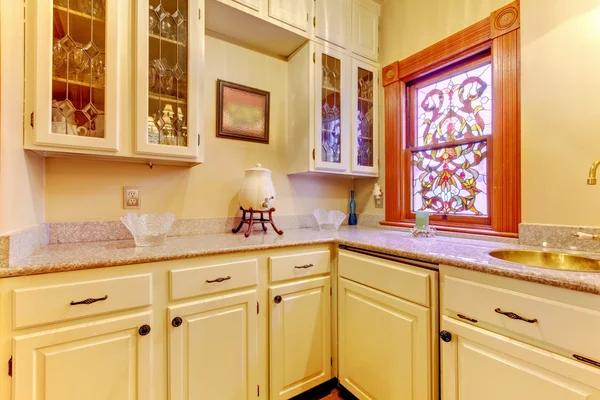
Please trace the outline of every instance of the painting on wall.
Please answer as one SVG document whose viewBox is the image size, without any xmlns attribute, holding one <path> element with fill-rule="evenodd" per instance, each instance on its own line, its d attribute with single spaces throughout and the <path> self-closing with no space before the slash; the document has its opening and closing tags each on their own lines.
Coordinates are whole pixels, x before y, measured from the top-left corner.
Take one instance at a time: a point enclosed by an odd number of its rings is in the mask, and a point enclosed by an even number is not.
<svg viewBox="0 0 600 400">
<path fill-rule="evenodd" d="M 216 137 L 242 140 L 269 144 L 269 116 L 270 96 L 270 92 L 221 80 L 217 80 L 217 126 Z"/>
</svg>

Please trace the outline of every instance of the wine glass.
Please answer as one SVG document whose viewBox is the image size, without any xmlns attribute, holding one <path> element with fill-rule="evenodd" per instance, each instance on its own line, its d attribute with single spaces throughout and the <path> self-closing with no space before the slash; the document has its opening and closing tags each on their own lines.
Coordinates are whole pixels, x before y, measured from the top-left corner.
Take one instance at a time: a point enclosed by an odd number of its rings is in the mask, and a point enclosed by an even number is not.
<svg viewBox="0 0 600 400">
<path fill-rule="evenodd" d="M 53 56 L 52 63 L 52 76 L 58 76 L 58 71 L 64 64 L 66 60 L 67 54 L 63 51 L 62 47 L 56 38 L 53 43 L 53 47 L 52 52 Z"/>
<path fill-rule="evenodd" d="M 78 45 L 70 54 L 72 63 L 75 70 L 75 75 L 74 77 L 76 81 L 80 81 L 79 78 L 79 74 L 85 69 L 89 66 L 89 59 L 82 48 Z"/>
<path fill-rule="evenodd" d="M 100 52 L 92 61 L 92 70 L 94 75 L 94 79 L 95 83 L 100 85 L 100 86 L 104 87 L 105 75 L 105 55 Z"/>
<path fill-rule="evenodd" d="M 149 30 L 150 34 L 157 35 L 158 35 L 158 23 L 159 25 L 158 17 L 152 6 L 150 4 L 149 11 L 149 19 L 148 24 L 149 22 Z"/>
<path fill-rule="evenodd" d="M 175 24 L 172 17 L 168 14 L 161 22 L 161 32 L 163 37 L 168 39 L 172 39 L 175 40 L 177 34 L 175 28 Z"/>
</svg>

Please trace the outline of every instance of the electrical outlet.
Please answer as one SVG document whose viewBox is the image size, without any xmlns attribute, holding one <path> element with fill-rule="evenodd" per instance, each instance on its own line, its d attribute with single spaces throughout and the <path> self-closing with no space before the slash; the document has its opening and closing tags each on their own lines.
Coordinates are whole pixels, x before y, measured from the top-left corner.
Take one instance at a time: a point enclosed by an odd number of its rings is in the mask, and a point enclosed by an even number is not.
<svg viewBox="0 0 600 400">
<path fill-rule="evenodd" d="M 127 186 L 123 188 L 123 209 L 140 209 L 141 205 L 141 199 L 140 188 L 138 187 Z"/>
</svg>

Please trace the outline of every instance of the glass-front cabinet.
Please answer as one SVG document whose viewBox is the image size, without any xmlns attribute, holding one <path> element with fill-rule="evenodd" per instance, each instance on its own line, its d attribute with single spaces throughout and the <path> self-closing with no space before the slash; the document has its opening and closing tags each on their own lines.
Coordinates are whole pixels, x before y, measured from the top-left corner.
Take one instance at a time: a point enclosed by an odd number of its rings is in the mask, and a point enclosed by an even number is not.
<svg viewBox="0 0 600 400">
<path fill-rule="evenodd" d="M 201 6 L 202 0 L 137 0 L 137 36 L 136 40 L 137 52 L 136 95 L 136 151 L 145 154 L 170 155 L 196 158 L 200 144 L 200 129 L 202 110 L 200 103 L 200 93 L 202 75 L 200 58 L 203 53 L 204 42 L 202 36 L 204 29 Z"/>
<path fill-rule="evenodd" d="M 26 97 L 28 105 L 25 125 L 35 130 L 33 144 L 116 152 L 119 148 L 117 117 L 119 106 L 117 88 L 119 84 L 118 48 L 119 44 L 118 18 L 119 10 L 116 0 L 33 0 L 28 3 L 28 38 L 26 64 Z"/>
<path fill-rule="evenodd" d="M 355 59 L 352 59 L 352 116 L 353 120 L 352 131 L 352 172 L 373 175 L 377 175 L 378 171 L 378 80 L 378 71 L 377 67 L 371 65 Z"/>
<path fill-rule="evenodd" d="M 315 74 L 315 117 L 316 127 L 315 163 L 315 167 L 320 170 L 346 172 L 350 170 L 350 95 L 349 86 L 350 80 L 349 57 L 331 48 L 318 45 L 314 54 L 314 59 L 316 67 Z"/>
</svg>

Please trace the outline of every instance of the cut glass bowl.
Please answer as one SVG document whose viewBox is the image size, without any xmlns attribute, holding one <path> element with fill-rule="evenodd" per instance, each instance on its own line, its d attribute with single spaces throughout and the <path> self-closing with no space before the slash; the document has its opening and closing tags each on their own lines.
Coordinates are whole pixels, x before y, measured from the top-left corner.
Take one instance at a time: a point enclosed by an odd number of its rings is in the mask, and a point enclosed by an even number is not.
<svg viewBox="0 0 600 400">
<path fill-rule="evenodd" d="M 346 214 L 340 211 L 336 210 L 327 211 L 320 209 L 316 209 L 313 213 L 317 221 L 320 231 L 337 231 L 343 222 L 346 218 Z"/>
<path fill-rule="evenodd" d="M 140 246 L 144 247 L 151 246 L 157 246 L 163 244 L 171 227 L 175 220 L 175 215 L 171 213 L 159 214 L 143 214 L 139 216 L 135 213 L 128 213 L 120 218 L 123 223 L 133 235 L 136 246 Z"/>
</svg>

